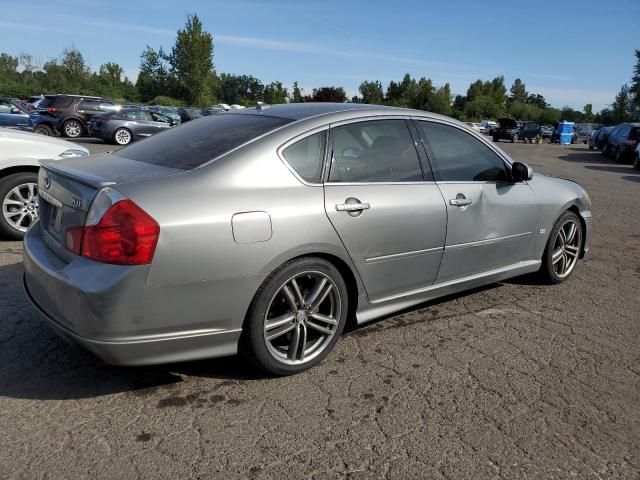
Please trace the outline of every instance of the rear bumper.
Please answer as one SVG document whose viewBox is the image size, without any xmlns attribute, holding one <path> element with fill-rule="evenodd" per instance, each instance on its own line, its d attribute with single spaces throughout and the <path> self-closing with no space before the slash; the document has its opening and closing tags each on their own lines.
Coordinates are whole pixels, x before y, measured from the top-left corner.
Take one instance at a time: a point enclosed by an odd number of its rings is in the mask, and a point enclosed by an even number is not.
<svg viewBox="0 0 640 480">
<path fill-rule="evenodd" d="M 143 365 L 174 362 L 232 355 L 236 354 L 243 318 L 220 300 L 220 296 L 231 296 L 225 288 L 237 288 L 234 283 L 220 285 L 220 292 L 211 291 L 215 286 L 201 282 L 197 284 L 176 286 L 147 286 L 148 267 L 126 267 L 102 264 L 81 258 L 66 264 L 50 250 L 41 237 L 39 224 L 27 231 L 24 242 L 24 289 L 29 300 L 42 314 L 52 329 L 68 341 L 81 345 L 108 363 L 119 365 Z"/>
</svg>

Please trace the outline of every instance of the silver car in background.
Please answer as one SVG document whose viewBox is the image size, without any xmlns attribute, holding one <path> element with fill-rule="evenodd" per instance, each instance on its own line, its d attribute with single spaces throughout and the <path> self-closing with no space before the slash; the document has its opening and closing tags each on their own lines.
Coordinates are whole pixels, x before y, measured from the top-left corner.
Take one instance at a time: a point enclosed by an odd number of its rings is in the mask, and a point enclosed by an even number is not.
<svg viewBox="0 0 640 480">
<path fill-rule="evenodd" d="M 536 271 L 553 284 L 566 280 L 589 249 L 592 209 L 587 193 L 576 183 L 533 173 L 524 163 L 514 163 L 502 150 L 456 120 L 421 111 L 357 104 L 295 104 L 234 111 L 197 120 L 106 155 L 44 163 L 39 176 L 41 219 L 26 235 L 24 246 L 25 285 L 28 296 L 56 331 L 113 364 L 140 365 L 232 355 L 240 351 L 272 375 L 298 373 L 320 362 L 330 352 L 349 318 L 361 324 L 437 297 Z"/>
</svg>

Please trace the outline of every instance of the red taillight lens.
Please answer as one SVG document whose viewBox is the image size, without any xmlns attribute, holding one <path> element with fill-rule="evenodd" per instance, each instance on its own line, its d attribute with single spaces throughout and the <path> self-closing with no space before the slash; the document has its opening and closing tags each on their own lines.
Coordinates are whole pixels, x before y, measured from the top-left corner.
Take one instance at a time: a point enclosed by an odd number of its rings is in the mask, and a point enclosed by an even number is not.
<svg viewBox="0 0 640 480">
<path fill-rule="evenodd" d="M 637 143 L 637 140 L 629 139 L 625 141 L 628 146 L 635 147 Z"/>
<path fill-rule="evenodd" d="M 50 113 L 56 112 L 56 107 L 48 107 L 47 110 L 47 112 L 52 112 Z"/>
<path fill-rule="evenodd" d="M 97 224 L 73 228 L 66 231 L 65 240 L 66 248 L 87 258 L 106 263 L 126 265 L 138 265 L 151 263 L 159 236 L 160 228 L 156 221 L 129 199 L 124 199 L 110 206 L 101 217 Z"/>
</svg>

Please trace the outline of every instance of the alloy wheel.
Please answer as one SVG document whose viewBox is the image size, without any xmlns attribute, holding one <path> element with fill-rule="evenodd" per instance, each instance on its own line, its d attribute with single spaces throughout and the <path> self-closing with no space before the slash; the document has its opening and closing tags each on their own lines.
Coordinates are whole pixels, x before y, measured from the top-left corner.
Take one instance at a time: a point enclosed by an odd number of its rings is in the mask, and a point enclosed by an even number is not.
<svg viewBox="0 0 640 480">
<path fill-rule="evenodd" d="M 3 200 L 2 209 L 3 217 L 11 227 L 20 232 L 26 232 L 30 225 L 34 223 L 38 217 L 38 205 L 37 184 L 33 183 L 24 183 L 17 186 L 10 190 Z"/>
<path fill-rule="evenodd" d="M 580 249 L 580 236 L 577 230 L 581 227 L 572 219 L 568 219 L 558 231 L 554 244 L 552 258 L 553 269 L 556 275 L 560 278 L 565 278 L 572 272 L 577 262 Z"/>
<path fill-rule="evenodd" d="M 80 136 L 82 132 L 82 128 L 80 124 L 78 122 L 74 121 L 68 121 L 65 125 L 64 127 L 65 135 L 70 138 L 76 138 Z"/>
<path fill-rule="evenodd" d="M 131 141 L 131 135 L 129 131 L 125 129 L 121 129 L 116 131 L 115 136 L 115 141 L 120 145 L 126 145 L 130 143 Z"/>
<path fill-rule="evenodd" d="M 264 337 L 268 352 L 279 362 L 291 365 L 303 363 L 311 360 L 323 352 L 336 334 L 341 316 L 341 302 L 339 290 L 331 278 L 324 273 L 317 271 L 309 271 L 296 274 L 281 285 L 269 303 L 264 319 Z"/>
</svg>

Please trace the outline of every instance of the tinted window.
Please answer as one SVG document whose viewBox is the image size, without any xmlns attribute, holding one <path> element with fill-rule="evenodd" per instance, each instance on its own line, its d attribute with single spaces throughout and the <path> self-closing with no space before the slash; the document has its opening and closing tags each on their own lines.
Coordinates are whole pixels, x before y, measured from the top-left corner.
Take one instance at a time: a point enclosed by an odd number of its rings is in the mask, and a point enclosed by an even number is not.
<svg viewBox="0 0 640 480">
<path fill-rule="evenodd" d="M 87 100 L 83 100 L 79 103 L 78 108 L 80 110 L 93 110 L 98 111 L 100 110 L 100 106 L 99 102 L 95 101 Z"/>
<path fill-rule="evenodd" d="M 284 157 L 294 170 L 306 181 L 312 183 L 317 183 L 320 181 L 326 134 L 324 131 L 306 137 L 284 149 L 282 153 Z"/>
<path fill-rule="evenodd" d="M 506 181 L 508 178 L 506 166 L 503 160 L 486 145 L 468 133 L 454 127 L 435 123 L 421 121 L 417 122 L 421 137 L 430 151 L 430 158 L 436 179 L 442 181 Z"/>
<path fill-rule="evenodd" d="M 419 181 L 423 180 L 419 159 L 411 136 L 404 120 L 380 120 L 354 123 L 333 128 L 333 157 L 329 181 L 334 182 L 378 182 Z"/>
<path fill-rule="evenodd" d="M 12 106 L 10 102 L 2 100 L 0 100 L 0 113 L 10 113 L 11 108 Z"/>
<path fill-rule="evenodd" d="M 177 128 L 168 129 L 164 132 L 116 151 L 118 156 L 152 164 L 187 170 L 197 167 L 259 136 L 293 121 L 283 118 L 245 114 L 227 114 L 225 115 L 205 117 L 198 121 L 185 124 Z"/>
<path fill-rule="evenodd" d="M 631 140 L 636 140 L 640 139 L 640 128 L 636 127 L 634 127 L 629 134 L 629 137 L 627 137 Z"/>
</svg>

